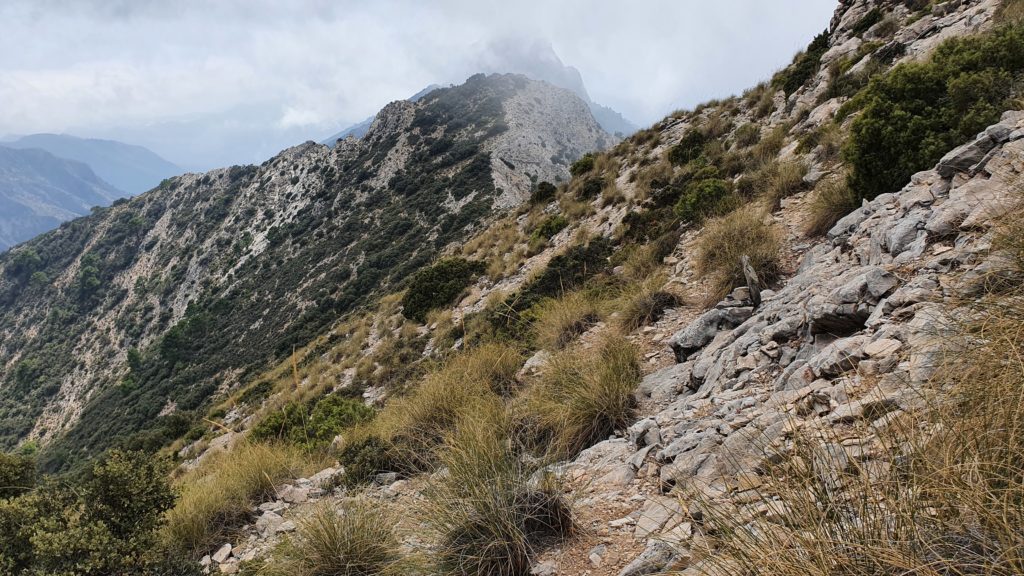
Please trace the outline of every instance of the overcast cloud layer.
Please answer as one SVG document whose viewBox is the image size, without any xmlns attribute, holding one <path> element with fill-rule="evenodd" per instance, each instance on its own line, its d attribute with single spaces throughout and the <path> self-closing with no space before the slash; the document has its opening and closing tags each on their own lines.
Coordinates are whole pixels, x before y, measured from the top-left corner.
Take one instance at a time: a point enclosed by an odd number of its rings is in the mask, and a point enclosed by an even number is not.
<svg viewBox="0 0 1024 576">
<path fill-rule="evenodd" d="M 511 46 L 549 42 L 563 62 L 579 69 L 593 100 L 613 108 L 638 125 L 649 125 L 674 109 L 739 92 L 770 75 L 827 25 L 836 3 L 830 0 L 661 0 L 643 1 L 567 0 L 451 0 L 432 2 L 405 0 L 358 2 L 315 0 L 4 0 L 0 6 L 0 135 L 51 132 L 118 139 L 146 146 L 189 169 L 261 161 L 284 147 L 309 139 L 319 140 L 369 116 L 389 101 L 410 96 L 430 83 L 458 83 L 479 70 L 500 70 Z"/>
</svg>

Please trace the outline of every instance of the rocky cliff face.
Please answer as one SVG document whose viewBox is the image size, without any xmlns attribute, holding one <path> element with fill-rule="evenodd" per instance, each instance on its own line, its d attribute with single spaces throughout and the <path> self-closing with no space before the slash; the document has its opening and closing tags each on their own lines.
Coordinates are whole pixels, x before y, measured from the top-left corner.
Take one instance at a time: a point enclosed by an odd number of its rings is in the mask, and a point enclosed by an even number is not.
<svg viewBox="0 0 1024 576">
<path fill-rule="evenodd" d="M 383 109 L 364 139 L 342 141 L 334 148 L 308 143 L 288 149 L 259 166 L 241 166 L 172 178 L 155 190 L 62 226 L 0 258 L 0 359 L 4 379 L 0 392 L 0 437 L 6 446 L 28 438 L 56 444 L 53 464 L 108 445 L 113 438 L 146 428 L 154 439 L 174 427 L 179 416 L 200 408 L 213 395 L 229 389 L 262 364 L 287 354 L 373 294 L 398 285 L 405 276 L 527 196 L 537 179 L 556 181 L 568 178 L 568 164 L 581 155 L 614 142 L 594 121 L 585 104 L 569 92 L 517 76 L 480 76 L 458 87 L 437 90 L 416 103 L 397 102 Z"/>
</svg>

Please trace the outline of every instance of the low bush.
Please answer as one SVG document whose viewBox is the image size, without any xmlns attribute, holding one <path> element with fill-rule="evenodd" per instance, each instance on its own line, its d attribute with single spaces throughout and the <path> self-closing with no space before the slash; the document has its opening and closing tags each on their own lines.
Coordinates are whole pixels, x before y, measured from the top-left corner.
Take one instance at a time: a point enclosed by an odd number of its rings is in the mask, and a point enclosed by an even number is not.
<svg viewBox="0 0 1024 576">
<path fill-rule="evenodd" d="M 701 154 L 706 141 L 704 134 L 699 129 L 691 128 L 681 138 L 679 142 L 669 149 L 667 158 L 672 165 L 683 165 L 697 159 Z"/>
<path fill-rule="evenodd" d="M 730 183 L 722 179 L 716 178 L 703 179 L 691 181 L 685 188 L 674 208 L 676 216 L 682 221 L 688 223 L 698 223 L 709 217 L 720 213 L 728 207 L 731 199 L 732 187 Z"/>
<path fill-rule="evenodd" d="M 295 533 L 275 549 L 272 562 L 261 573 L 270 576 L 396 576 L 407 573 L 402 569 L 399 543 L 394 533 L 394 520 L 381 505 L 359 500 L 349 500 L 340 510 L 330 503 L 322 503 L 316 506 L 311 514 L 300 522 Z"/>
<path fill-rule="evenodd" d="M 112 451 L 101 458 L 83 476 L 59 482 L 52 479 L 14 497 L 0 499 L 0 568 L 4 574 L 53 574 L 81 576 L 107 576 L 113 574 L 136 574 L 147 576 L 169 573 L 184 575 L 198 574 L 198 566 L 193 562 L 167 573 L 170 566 L 157 546 L 156 531 L 161 524 L 164 512 L 174 503 L 174 494 L 168 482 L 169 464 L 165 461 L 143 453 Z"/>
<path fill-rule="evenodd" d="M 821 58 L 828 49 L 829 45 L 829 31 L 825 30 L 814 38 L 803 53 L 797 55 L 790 66 L 776 74 L 772 80 L 772 87 L 784 90 L 787 96 L 801 88 L 819 71 Z"/>
<path fill-rule="evenodd" d="M 472 281 L 474 277 L 484 272 L 486 268 L 485 263 L 456 258 L 442 259 L 430 267 L 422 269 L 412 276 L 409 282 L 409 286 L 402 300 L 403 316 L 422 323 L 429 311 L 452 303 Z"/>
<path fill-rule="evenodd" d="M 334 437 L 345 429 L 372 418 L 375 411 L 360 400 L 333 394 L 324 397 L 313 403 L 311 408 L 301 402 L 290 402 L 266 415 L 251 429 L 250 438 L 258 442 L 277 440 L 284 441 L 310 449 L 324 447 L 332 441 Z"/>
<path fill-rule="evenodd" d="M 167 523 L 163 530 L 163 540 L 168 548 L 197 558 L 223 543 L 230 533 L 251 519 L 254 505 L 274 497 L 276 487 L 285 480 L 300 477 L 322 463 L 297 448 L 284 445 L 253 444 L 238 445 L 222 455 L 212 458 L 183 478 L 180 501 L 167 513 Z"/>
<path fill-rule="evenodd" d="M 734 134 L 734 138 L 737 146 L 741 148 L 746 148 L 754 145 L 760 140 L 761 134 L 760 126 L 754 123 L 746 123 L 737 128 Z"/>
<path fill-rule="evenodd" d="M 36 475 L 36 463 L 31 457 L 15 454 L 0 453 L 0 498 L 7 498 L 15 496 L 29 490 L 35 485 Z"/>
<path fill-rule="evenodd" d="M 595 155 L 591 153 L 587 153 L 579 159 L 572 163 L 570 167 L 570 174 L 574 177 L 579 177 L 593 170 L 595 162 Z"/>
<path fill-rule="evenodd" d="M 554 457 L 571 458 L 580 452 L 633 422 L 637 407 L 634 391 L 641 378 L 641 371 L 638 348 L 625 338 L 620 336 L 608 336 L 592 350 L 569 349 L 555 355 L 546 366 L 542 379 L 529 392 L 525 401 L 528 420 L 535 423 L 533 431 L 540 439 L 536 444 L 545 445 Z"/>
<path fill-rule="evenodd" d="M 447 436 L 441 458 L 447 472 L 426 490 L 425 514 L 428 524 L 439 533 L 440 541 L 436 549 L 437 563 L 442 573 L 457 576 L 471 575 L 528 576 L 538 551 L 572 534 L 574 524 L 570 507 L 562 495 L 558 485 L 551 480 L 536 482 L 534 478 L 542 463 L 524 457 L 508 414 L 500 404 L 477 405 L 465 420 Z"/>
<path fill-rule="evenodd" d="M 1024 69 L 1024 24 L 1000 28 L 987 34 L 953 39 L 941 44 L 928 62 L 901 64 L 888 73 L 877 77 L 841 110 L 841 115 L 857 109 L 864 111 L 853 123 L 844 154 L 851 168 L 850 187 L 860 198 L 871 199 L 880 194 L 899 190 L 914 173 L 931 167 L 949 150 L 963 143 L 997 120 L 1002 112 L 1010 107 L 1016 80 Z"/>
<path fill-rule="evenodd" d="M 565 217 L 559 214 L 555 214 L 548 217 L 544 220 L 535 228 L 531 234 L 531 240 L 548 240 L 555 235 L 567 227 L 569 223 Z"/>
<path fill-rule="evenodd" d="M 744 255 L 749 257 L 751 265 L 758 276 L 762 286 L 768 286 L 776 280 L 781 272 L 782 235 L 775 225 L 766 223 L 764 214 L 755 207 L 747 206 L 707 222 L 696 244 L 694 262 L 696 272 L 709 280 L 708 304 L 713 304 L 729 293 L 733 288 L 746 284 L 741 259 Z"/>
<path fill-rule="evenodd" d="M 568 345 L 600 319 L 600 313 L 598 305 L 594 298 L 582 292 L 574 292 L 559 298 L 546 299 L 529 312 L 534 317 L 533 324 L 534 341 L 537 346 L 550 350 L 560 350 Z"/>
<path fill-rule="evenodd" d="M 545 204 L 555 199 L 557 191 L 557 188 L 549 182 L 545 181 L 540 181 L 531 193 L 530 202 L 532 204 Z"/>
</svg>

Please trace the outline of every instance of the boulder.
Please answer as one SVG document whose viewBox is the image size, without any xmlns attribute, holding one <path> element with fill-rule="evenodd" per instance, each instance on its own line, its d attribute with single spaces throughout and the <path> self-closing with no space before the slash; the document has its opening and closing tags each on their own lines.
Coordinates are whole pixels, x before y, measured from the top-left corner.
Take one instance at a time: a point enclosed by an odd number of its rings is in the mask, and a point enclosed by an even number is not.
<svg viewBox="0 0 1024 576">
<path fill-rule="evenodd" d="M 868 341 L 868 337 L 863 335 L 840 339 L 829 345 L 817 355 L 808 362 L 811 369 L 817 377 L 825 377 L 836 376 L 855 367 L 859 361 L 865 357 L 864 348 Z"/>
<path fill-rule="evenodd" d="M 642 553 L 619 572 L 617 576 L 641 576 L 659 573 L 676 561 L 679 553 L 670 545 L 658 540 L 653 539 L 648 541 L 646 549 Z"/>
<path fill-rule="evenodd" d="M 954 174 L 968 170 L 980 162 L 997 143 L 987 134 L 983 134 L 974 141 L 956 148 L 945 155 L 936 166 L 936 171 L 944 178 L 951 178 Z"/>
</svg>

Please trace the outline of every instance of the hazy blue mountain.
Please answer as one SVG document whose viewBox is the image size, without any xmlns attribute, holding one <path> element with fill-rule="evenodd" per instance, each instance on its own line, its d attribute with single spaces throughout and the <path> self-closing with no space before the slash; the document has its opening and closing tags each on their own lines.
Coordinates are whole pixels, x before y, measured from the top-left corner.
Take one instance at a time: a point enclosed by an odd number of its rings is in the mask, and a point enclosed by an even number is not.
<svg viewBox="0 0 1024 576">
<path fill-rule="evenodd" d="M 3 144 L 12 148 L 26 149 L 33 148 L 44 150 L 58 157 L 77 161 L 88 165 L 96 175 L 132 196 L 156 187 L 164 179 L 184 172 L 181 168 L 159 156 L 145 147 L 127 144 L 117 141 L 75 137 L 67 135 L 45 134 L 34 134 Z"/>
<path fill-rule="evenodd" d="M 127 194 L 99 178 L 85 163 L 59 158 L 41 149 L 17 149 L 0 146 L 0 251 L 57 227 L 60 223 L 89 213 L 91 207 L 106 205 Z"/>
<path fill-rule="evenodd" d="M 357 138 L 362 138 L 368 131 L 375 117 L 371 116 L 363 121 L 353 125 L 321 141 L 320 143 L 333 147 L 338 140 L 346 138 L 351 135 Z M 414 103 L 433 91 L 442 87 L 436 84 L 432 84 L 406 99 L 410 102 Z"/>
</svg>

